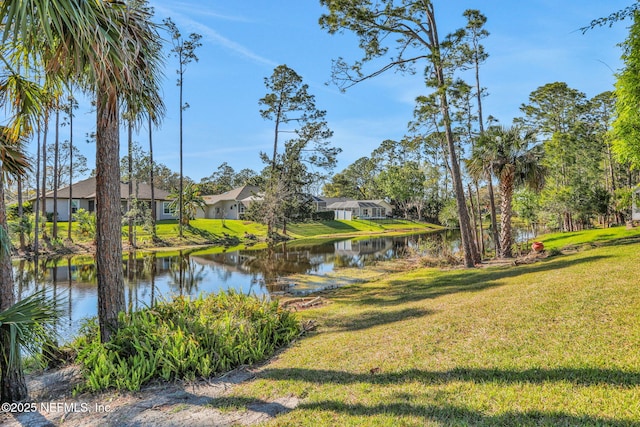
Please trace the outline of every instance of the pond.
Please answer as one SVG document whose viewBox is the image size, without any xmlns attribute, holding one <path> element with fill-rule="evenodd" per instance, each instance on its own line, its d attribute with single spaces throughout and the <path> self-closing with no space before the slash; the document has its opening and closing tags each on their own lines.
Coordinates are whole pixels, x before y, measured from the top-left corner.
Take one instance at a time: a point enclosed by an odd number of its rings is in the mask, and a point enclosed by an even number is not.
<svg viewBox="0 0 640 427">
<path fill-rule="evenodd" d="M 125 280 L 125 295 L 127 307 L 134 310 L 180 295 L 196 296 L 202 293 L 209 293 L 232 289 L 240 292 L 269 298 L 285 291 L 294 295 L 299 295 L 321 290 L 323 285 L 302 289 L 282 279 L 293 274 L 309 274 L 321 276 L 346 267 L 361 267 L 383 260 L 390 260 L 405 256 L 408 251 L 457 251 L 459 240 L 455 231 L 413 235 L 400 237 L 383 237 L 338 240 L 305 246 L 296 242 L 281 244 L 274 251 L 249 249 L 217 253 L 211 248 L 174 252 L 170 255 L 159 253 L 129 253 L 123 264 Z M 21 261 L 13 265 L 17 299 L 21 299 L 44 287 L 53 294 L 64 297 L 64 317 L 56 328 L 64 341 L 75 335 L 82 323 L 82 319 L 97 315 L 97 287 L 93 258 L 84 256 L 62 259 L 40 260 L 37 272 L 33 262 Z"/>
</svg>

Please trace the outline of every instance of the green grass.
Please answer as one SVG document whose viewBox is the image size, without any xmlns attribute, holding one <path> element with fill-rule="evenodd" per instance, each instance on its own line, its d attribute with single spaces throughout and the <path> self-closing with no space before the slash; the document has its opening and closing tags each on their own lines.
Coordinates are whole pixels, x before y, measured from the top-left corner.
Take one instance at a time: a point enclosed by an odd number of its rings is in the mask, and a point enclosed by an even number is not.
<svg viewBox="0 0 640 427">
<path fill-rule="evenodd" d="M 288 233 L 297 238 L 319 237 L 337 235 L 342 234 L 346 235 L 366 233 L 379 233 L 417 231 L 426 231 L 443 229 L 432 224 L 403 220 L 355 220 L 351 221 L 337 220 L 332 221 L 312 222 L 286 225 Z"/>
<path fill-rule="evenodd" d="M 593 229 L 568 233 L 552 233 L 539 236 L 534 240 L 543 242 L 546 249 L 567 249 L 578 248 L 582 246 L 590 246 L 606 244 L 610 242 L 619 241 L 622 239 L 636 239 L 640 238 L 640 228 L 636 228 L 628 229 L 624 226 L 617 226 L 619 227 Z"/>
<path fill-rule="evenodd" d="M 267 233 L 266 226 L 255 222 L 240 220 L 197 219 L 191 221 L 190 226 L 183 228 L 183 239 L 178 238 L 179 231 L 176 220 L 168 220 L 158 221 L 156 225 L 156 233 L 159 240 L 154 242 L 151 235 L 140 227 L 135 227 L 135 241 L 138 248 L 143 249 L 169 247 L 181 248 L 186 246 L 203 245 L 233 246 L 243 248 L 247 244 L 252 244 L 256 241 L 248 239 L 246 235 L 254 235 L 258 241 L 264 241 Z M 361 236 L 384 233 L 388 235 L 421 231 L 434 231 L 443 229 L 438 226 L 430 224 L 403 220 L 382 220 L 378 221 L 357 220 L 353 221 L 334 221 L 287 224 L 288 235 L 294 239 L 311 239 L 324 240 L 337 236 L 345 237 L 354 236 Z M 81 235 L 77 230 L 77 224 L 72 222 L 72 239 L 74 243 L 84 245 L 91 245 L 93 241 L 93 236 Z M 58 222 L 58 234 L 60 241 L 60 246 L 66 240 L 68 232 L 68 222 Z M 128 226 L 122 226 L 122 240 L 124 244 L 128 241 Z M 12 241 L 14 245 L 18 245 L 18 235 L 12 235 Z M 52 235 L 52 223 L 47 223 L 48 235 Z M 56 243 L 50 245 L 55 249 Z M 307 240 L 305 244 L 311 242 Z"/>
<path fill-rule="evenodd" d="M 625 230 L 609 230 L 624 238 L 595 248 L 546 259 L 534 264 L 467 270 L 420 269 L 402 273 L 389 273 L 380 280 L 346 287 L 324 296 L 332 303 L 318 309 L 302 312 L 303 317 L 318 321 L 318 331 L 301 340 L 263 367 L 256 380 L 235 388 L 232 394 L 219 401 L 222 407 L 246 405 L 292 395 L 302 400 L 295 410 L 279 416 L 267 425 L 467 426 L 543 426 L 572 425 L 640 426 L 640 285 L 639 243 L 630 240 Z M 551 240 L 560 244 L 580 241 L 580 233 Z M 609 238 L 595 231 L 598 239 Z"/>
</svg>

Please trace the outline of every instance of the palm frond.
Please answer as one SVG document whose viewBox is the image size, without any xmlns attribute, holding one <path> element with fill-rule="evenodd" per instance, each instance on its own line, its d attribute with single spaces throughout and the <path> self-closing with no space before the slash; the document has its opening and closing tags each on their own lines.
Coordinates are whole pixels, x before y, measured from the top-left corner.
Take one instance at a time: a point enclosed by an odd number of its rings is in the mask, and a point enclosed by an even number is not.
<svg viewBox="0 0 640 427">
<path fill-rule="evenodd" d="M 9 358 L 6 362 L 9 366 L 15 366 L 18 360 L 19 351 L 21 347 L 30 352 L 36 352 L 44 342 L 49 341 L 56 336 L 51 326 L 62 317 L 62 301 L 47 294 L 46 290 L 41 290 L 22 300 L 5 310 L 0 312 L 0 333 L 7 334 L 10 347 Z"/>
<path fill-rule="evenodd" d="M 30 164 L 26 155 L 25 140 L 21 135 L 15 133 L 14 129 L 4 126 L 0 126 L 0 173 L 7 173 L 14 176 L 24 176 L 30 168 Z"/>
</svg>

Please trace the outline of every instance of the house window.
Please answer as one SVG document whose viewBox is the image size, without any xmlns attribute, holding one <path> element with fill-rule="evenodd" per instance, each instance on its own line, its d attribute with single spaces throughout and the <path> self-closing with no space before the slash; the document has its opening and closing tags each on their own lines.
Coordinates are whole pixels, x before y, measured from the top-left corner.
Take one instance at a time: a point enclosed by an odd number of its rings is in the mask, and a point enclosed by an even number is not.
<svg viewBox="0 0 640 427">
<path fill-rule="evenodd" d="M 243 214 L 245 212 L 245 208 L 244 204 L 240 203 L 238 206 L 239 212 L 241 214 Z"/>
<path fill-rule="evenodd" d="M 79 207 L 79 200 L 72 200 L 71 203 L 71 213 L 77 213 L 77 211 Z"/>
<path fill-rule="evenodd" d="M 368 208 L 364 208 L 363 211 L 362 215 L 365 217 L 368 217 L 369 216 L 369 212 Z"/>
<path fill-rule="evenodd" d="M 169 206 L 170 206 L 170 202 L 166 202 L 166 201 L 162 203 L 163 210 L 163 214 L 166 215 L 170 215 L 172 214 L 171 210 Z"/>
<path fill-rule="evenodd" d="M 90 212 L 94 212 L 95 210 L 95 202 L 94 200 L 90 200 L 88 203 L 88 211 Z"/>
</svg>

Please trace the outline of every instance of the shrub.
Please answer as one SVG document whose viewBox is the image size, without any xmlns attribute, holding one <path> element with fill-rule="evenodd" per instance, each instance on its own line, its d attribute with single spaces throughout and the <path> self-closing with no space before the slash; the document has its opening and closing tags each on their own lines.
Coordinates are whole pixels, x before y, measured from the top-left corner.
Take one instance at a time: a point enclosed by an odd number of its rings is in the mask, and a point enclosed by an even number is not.
<svg viewBox="0 0 640 427">
<path fill-rule="evenodd" d="M 18 215 L 19 209 L 18 203 L 14 203 L 7 206 L 7 220 L 17 220 L 21 217 Z M 22 204 L 23 208 L 23 214 L 27 215 L 33 213 L 33 205 L 31 201 L 27 201 Z"/>
<path fill-rule="evenodd" d="M 96 228 L 96 218 L 94 214 L 85 210 L 81 208 L 77 212 L 73 214 L 73 218 L 77 223 L 77 228 L 79 232 L 83 235 L 91 237 L 95 236 Z"/>
<path fill-rule="evenodd" d="M 109 343 L 101 344 L 95 319 L 85 326 L 73 345 L 78 352 L 77 361 L 81 363 L 86 381 L 85 387 L 92 391 L 114 388 L 134 391 L 153 378 L 161 378 L 167 380 L 206 377 L 230 370 L 240 365 L 258 362 L 270 356 L 278 348 L 291 342 L 300 332 L 299 322 L 291 312 L 279 308 L 277 302 L 270 302 L 235 292 L 229 291 L 192 300 L 183 297 L 126 315 L 122 312 L 120 320 L 122 326 Z"/>
</svg>

